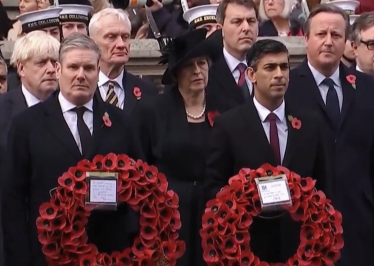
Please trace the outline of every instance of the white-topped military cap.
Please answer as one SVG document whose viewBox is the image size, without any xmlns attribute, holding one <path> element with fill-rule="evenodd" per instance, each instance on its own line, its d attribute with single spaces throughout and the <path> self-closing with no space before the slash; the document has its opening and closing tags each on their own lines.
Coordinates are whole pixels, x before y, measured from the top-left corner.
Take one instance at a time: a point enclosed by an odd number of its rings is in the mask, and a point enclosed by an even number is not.
<svg viewBox="0 0 374 266">
<path fill-rule="evenodd" d="M 89 16 L 92 11 L 93 11 L 93 7 L 88 5 L 68 4 L 58 5 L 63 9 L 60 13 L 60 21 L 61 23 L 70 21 L 73 22 L 83 22 L 87 24 L 88 24 L 89 20 Z"/>
<path fill-rule="evenodd" d="M 360 15 L 349 15 L 349 20 L 351 26 Z"/>
<path fill-rule="evenodd" d="M 325 3 L 328 4 L 334 5 L 338 7 L 339 7 L 344 10 L 347 14 L 354 14 L 356 9 L 359 5 L 360 4 L 358 1 L 352 0 L 332 0 L 332 1 Z"/>
<path fill-rule="evenodd" d="M 184 20 L 188 22 L 191 26 L 195 28 L 198 26 L 208 23 L 217 23 L 216 19 L 216 15 L 218 6 L 218 4 L 210 4 L 206 5 L 202 5 L 191 8 L 184 12 L 183 16 Z"/>
<path fill-rule="evenodd" d="M 24 33 L 28 33 L 35 30 L 40 30 L 48 27 L 59 26 L 59 15 L 62 9 L 63 8 L 55 7 L 52 7 L 41 10 L 33 11 L 25 13 L 22 14 L 16 17 L 20 21 L 22 25 L 22 29 Z"/>
</svg>

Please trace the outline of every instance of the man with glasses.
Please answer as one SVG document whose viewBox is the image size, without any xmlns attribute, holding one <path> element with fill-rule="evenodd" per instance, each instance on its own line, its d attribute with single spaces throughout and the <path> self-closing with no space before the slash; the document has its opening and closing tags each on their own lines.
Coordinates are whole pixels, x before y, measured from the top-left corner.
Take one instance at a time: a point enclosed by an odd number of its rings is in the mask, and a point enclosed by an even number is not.
<svg viewBox="0 0 374 266">
<path fill-rule="evenodd" d="M 352 40 L 355 56 L 356 54 L 356 70 L 362 72 L 369 74 L 374 76 L 374 12 L 369 13 L 365 13 L 358 17 L 352 26 Z"/>
</svg>

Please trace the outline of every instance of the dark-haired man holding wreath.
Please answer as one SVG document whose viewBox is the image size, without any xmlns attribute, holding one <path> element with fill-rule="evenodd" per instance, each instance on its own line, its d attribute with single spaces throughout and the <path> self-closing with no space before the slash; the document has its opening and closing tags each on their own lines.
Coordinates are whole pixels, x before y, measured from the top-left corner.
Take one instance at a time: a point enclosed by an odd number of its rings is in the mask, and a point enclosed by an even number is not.
<svg viewBox="0 0 374 266">
<path fill-rule="evenodd" d="M 288 86 L 290 67 L 288 49 L 281 43 L 274 40 L 261 40 L 256 42 L 247 55 L 248 68 L 246 74 L 254 85 L 254 98 L 243 105 L 215 118 L 211 149 L 207 167 L 207 192 L 211 199 L 219 189 L 228 184 L 229 178 L 237 174 L 241 168 L 256 169 L 267 162 L 273 166 L 282 165 L 304 177 L 310 177 L 318 180 L 324 176 L 324 161 L 318 119 L 312 115 L 291 105 L 283 99 Z M 254 219 L 250 232 L 251 236 L 250 242 L 252 251 L 263 261 L 272 262 L 283 262 L 296 253 L 300 240 L 300 226 L 293 222 L 287 213 L 282 213 L 277 215 L 264 213 Z"/>
<path fill-rule="evenodd" d="M 119 109 L 104 102 L 95 95 L 99 73 L 99 66 L 100 50 L 90 37 L 84 35 L 74 34 L 64 40 L 61 45 L 57 70 L 60 90 L 56 91 L 49 99 L 28 109 L 14 118 L 9 135 L 7 149 L 7 175 L 3 175 L 2 219 L 4 231 L 6 261 L 4 265 L 31 266 L 47 266 L 38 238 L 36 220 L 39 215 L 39 208 L 41 204 L 50 200 L 51 191 L 58 186 L 57 180 L 63 173 L 83 159 L 91 159 L 98 154 L 105 155 L 111 153 L 124 154 L 128 152 L 128 136 L 129 130 Z M 138 232 L 137 226 L 138 220 L 137 216 L 133 217 L 126 205 L 120 205 L 116 211 L 102 211 L 94 210 L 89 218 L 86 228 L 88 232 L 88 242 L 95 244 L 100 252 L 122 251 L 126 247 L 132 245 L 132 239 Z"/>
</svg>

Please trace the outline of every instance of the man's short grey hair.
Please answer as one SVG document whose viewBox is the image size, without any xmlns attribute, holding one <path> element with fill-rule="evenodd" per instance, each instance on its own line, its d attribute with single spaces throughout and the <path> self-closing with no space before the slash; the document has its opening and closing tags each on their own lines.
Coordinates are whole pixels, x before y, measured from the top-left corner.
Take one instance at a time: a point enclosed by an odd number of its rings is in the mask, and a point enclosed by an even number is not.
<svg viewBox="0 0 374 266">
<path fill-rule="evenodd" d="M 97 56 L 98 61 L 100 60 L 101 54 L 100 50 L 96 43 L 93 40 L 93 39 L 86 35 L 81 33 L 74 33 L 65 38 L 61 44 L 59 54 L 59 62 L 62 63 L 65 54 L 70 51 L 75 49 L 88 50 L 94 51 Z"/>
<path fill-rule="evenodd" d="M 4 59 L 0 56 L 0 66 L 4 66 L 6 70 L 6 74 L 8 70 L 7 65 Z"/>
<path fill-rule="evenodd" d="M 374 12 L 368 12 L 360 15 L 355 21 L 352 25 L 350 39 L 357 45 L 359 45 L 362 39 L 361 32 L 366 30 L 372 27 L 374 27 Z M 368 40 L 363 40 L 366 41 Z"/>
<path fill-rule="evenodd" d="M 281 17 L 286 18 L 288 18 L 292 11 L 293 7 L 295 4 L 296 3 L 295 0 L 283 0 L 284 2 L 284 8 L 281 14 Z M 263 21 L 269 20 L 269 18 L 266 13 L 264 5 L 264 1 L 266 0 L 260 0 L 259 9 L 259 11 L 258 9 L 260 19 Z"/>
<path fill-rule="evenodd" d="M 345 21 L 345 39 L 347 39 L 349 35 L 350 27 L 349 19 L 348 16 L 344 10 L 334 5 L 328 4 L 320 4 L 313 9 L 309 15 L 305 23 L 305 27 L 304 36 L 309 37 L 310 32 L 310 28 L 311 22 L 314 17 L 320 13 L 324 13 L 335 14 L 341 15 L 342 17 Z"/>
<path fill-rule="evenodd" d="M 100 28 L 100 21 L 103 17 L 107 16 L 111 16 L 111 17 L 123 22 L 128 28 L 131 33 L 131 23 L 127 13 L 124 11 L 119 9 L 111 8 L 105 8 L 92 16 L 92 17 L 89 24 L 89 32 L 91 36 L 94 36 Z"/>
</svg>

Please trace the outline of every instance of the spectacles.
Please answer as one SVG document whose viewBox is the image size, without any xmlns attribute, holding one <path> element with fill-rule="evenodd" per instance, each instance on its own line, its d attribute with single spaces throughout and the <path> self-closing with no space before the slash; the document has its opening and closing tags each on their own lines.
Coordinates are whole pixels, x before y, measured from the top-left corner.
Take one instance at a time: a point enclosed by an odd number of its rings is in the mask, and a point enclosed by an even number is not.
<svg viewBox="0 0 374 266">
<path fill-rule="evenodd" d="M 263 0 L 265 4 L 266 3 L 269 3 L 271 1 L 275 3 L 275 2 L 280 3 L 284 1 L 285 0 Z"/>
<path fill-rule="evenodd" d="M 374 40 L 365 41 L 361 40 L 360 42 L 366 45 L 368 50 L 374 50 Z"/>
</svg>

